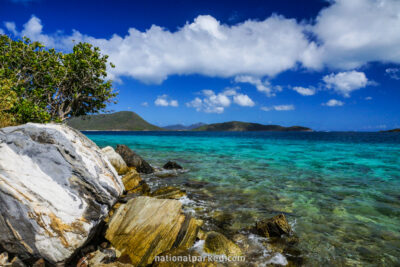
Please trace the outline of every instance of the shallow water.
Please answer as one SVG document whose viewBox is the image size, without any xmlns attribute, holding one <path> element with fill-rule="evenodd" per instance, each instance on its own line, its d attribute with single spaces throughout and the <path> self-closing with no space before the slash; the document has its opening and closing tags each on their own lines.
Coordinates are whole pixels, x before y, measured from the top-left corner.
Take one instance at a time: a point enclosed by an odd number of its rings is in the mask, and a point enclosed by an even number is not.
<svg viewBox="0 0 400 267">
<path fill-rule="evenodd" d="M 202 192 L 202 203 L 209 207 L 208 212 L 217 209 L 233 214 L 234 222 L 230 227 L 240 229 L 252 225 L 256 219 L 267 217 L 283 212 L 291 223 L 300 239 L 299 247 L 307 265 L 366 266 L 392 266 L 400 264 L 400 133 L 288 133 L 254 132 L 240 133 L 180 132 L 87 132 L 85 134 L 101 147 L 108 145 L 126 144 L 154 165 L 161 167 L 167 160 L 175 160 L 190 171 L 175 178 L 166 178 L 162 182 L 182 185 L 189 181 L 204 181 L 209 183 L 202 189 L 187 187 L 190 198 Z"/>
</svg>

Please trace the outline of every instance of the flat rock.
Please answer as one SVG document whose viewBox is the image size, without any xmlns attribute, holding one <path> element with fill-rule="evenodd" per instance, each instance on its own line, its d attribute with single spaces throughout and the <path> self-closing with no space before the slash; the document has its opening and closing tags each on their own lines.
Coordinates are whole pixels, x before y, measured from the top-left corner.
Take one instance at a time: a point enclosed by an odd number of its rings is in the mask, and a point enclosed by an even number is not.
<svg viewBox="0 0 400 267">
<path fill-rule="evenodd" d="M 129 167 L 135 167 L 138 172 L 143 173 L 149 174 L 154 172 L 154 169 L 141 157 L 129 148 L 128 146 L 124 145 L 117 145 L 116 149 L 115 151 L 121 156 L 128 166 Z"/>
<path fill-rule="evenodd" d="M 258 234 L 264 237 L 279 237 L 282 235 L 289 235 L 292 231 L 290 226 L 287 221 L 285 215 L 281 214 L 280 214 L 271 218 L 258 221 L 256 224 L 255 229 Z"/>
<path fill-rule="evenodd" d="M 30 123 L 23 125 L 0 129 L 0 246 L 9 252 L 17 255 L 22 260 L 32 260 L 43 258 L 51 263 L 65 262 L 94 232 L 96 227 L 107 214 L 110 208 L 124 191 L 123 183 L 109 161 L 95 144 L 79 132 L 67 126 L 58 124 L 37 124 Z"/>
<path fill-rule="evenodd" d="M 185 248 L 191 247 L 194 243 L 197 235 L 198 225 L 195 219 L 182 213 L 182 205 L 178 200 L 161 199 L 142 196 L 129 200 L 127 203 L 120 206 L 111 217 L 105 237 L 121 254 L 119 261 L 137 266 L 145 266 L 153 262 L 155 256 L 176 247 Z"/>
<path fill-rule="evenodd" d="M 208 232 L 205 239 L 204 247 L 204 251 L 207 253 L 219 255 L 234 256 L 238 256 L 242 255 L 242 251 L 241 250 L 237 245 L 220 233 L 212 231 L 213 232 Z"/>
<path fill-rule="evenodd" d="M 129 170 L 128 166 L 127 165 L 120 155 L 117 153 L 115 151 L 111 146 L 107 146 L 100 150 L 103 152 L 104 156 L 105 155 L 116 170 L 119 175 L 123 175 L 127 173 Z"/>
</svg>

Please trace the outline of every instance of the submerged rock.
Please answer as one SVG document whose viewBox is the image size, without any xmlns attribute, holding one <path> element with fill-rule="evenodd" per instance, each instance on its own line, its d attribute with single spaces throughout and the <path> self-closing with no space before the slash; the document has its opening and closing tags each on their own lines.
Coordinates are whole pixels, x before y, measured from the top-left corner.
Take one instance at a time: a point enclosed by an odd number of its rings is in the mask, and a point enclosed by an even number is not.
<svg viewBox="0 0 400 267">
<path fill-rule="evenodd" d="M 173 161 L 169 161 L 162 167 L 165 169 L 183 169 L 182 166 L 181 166 L 177 163 Z"/>
<path fill-rule="evenodd" d="M 278 215 L 271 218 L 262 220 L 257 222 L 255 228 L 257 233 L 262 236 L 265 237 L 279 237 L 284 234 L 289 235 L 291 232 L 291 228 L 287 221 L 285 216 L 282 213 Z"/>
<path fill-rule="evenodd" d="M 154 172 L 154 169 L 147 162 L 128 147 L 129 146 L 123 145 L 117 145 L 116 150 L 115 150 L 123 159 L 129 167 L 135 167 L 138 172 L 143 173 L 149 174 Z"/>
<path fill-rule="evenodd" d="M 158 189 L 151 193 L 152 198 L 153 197 L 165 199 L 179 199 L 184 196 L 186 196 L 186 192 L 181 190 L 178 188 L 171 186 L 166 186 L 168 187 L 163 187 Z"/>
<path fill-rule="evenodd" d="M 96 145 L 81 133 L 65 125 L 51 124 L 37 124 L 30 123 L 19 126 L 0 129 L 0 245 L 7 251 L 18 255 L 21 260 L 32 260 L 43 258 L 51 263 L 63 262 L 73 254 L 75 250 L 82 246 L 93 233 L 96 227 L 107 214 L 109 209 L 123 192 L 124 187 L 114 168 Z"/>
<path fill-rule="evenodd" d="M 184 215 L 181 210 L 182 204 L 176 200 L 159 199 L 141 196 L 130 200 L 125 204 L 121 205 L 115 212 L 110 221 L 108 227 L 105 238 L 117 249 L 122 253 L 119 261 L 132 264 L 136 266 L 145 266 L 152 263 L 156 255 L 164 252 L 176 247 L 185 248 L 191 247 L 194 243 L 197 235 L 198 225 L 195 219 Z"/>
<path fill-rule="evenodd" d="M 205 239 L 204 250 L 207 253 L 220 255 L 233 256 L 238 256 L 242 255 L 242 252 L 240 248 L 234 243 L 228 239 L 222 234 L 217 232 L 208 232 Z"/>
<path fill-rule="evenodd" d="M 120 155 L 117 153 L 115 151 L 111 146 L 107 146 L 102 149 L 101 150 L 108 159 L 113 166 L 116 170 L 119 175 L 123 175 L 127 173 L 129 170 L 128 166 L 127 165 Z"/>
</svg>

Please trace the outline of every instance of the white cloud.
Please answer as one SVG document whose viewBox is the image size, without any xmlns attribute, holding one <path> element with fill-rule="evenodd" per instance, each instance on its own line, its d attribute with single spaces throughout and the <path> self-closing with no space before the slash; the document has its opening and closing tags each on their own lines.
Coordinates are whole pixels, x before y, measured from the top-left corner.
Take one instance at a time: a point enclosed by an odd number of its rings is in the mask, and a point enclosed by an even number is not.
<svg viewBox="0 0 400 267">
<path fill-rule="evenodd" d="M 269 81 L 265 80 L 263 81 L 259 78 L 253 76 L 247 75 L 240 75 L 235 77 L 234 81 L 237 83 L 248 83 L 254 85 L 257 89 L 259 91 L 266 94 L 268 97 L 275 96 L 276 91 L 277 92 L 282 91 L 282 88 L 279 86 L 272 86 Z"/>
<path fill-rule="evenodd" d="M 316 89 L 311 87 L 312 88 L 307 88 L 298 86 L 296 87 L 291 88 L 298 93 L 304 96 L 311 96 L 315 94 L 316 93 Z"/>
<path fill-rule="evenodd" d="M 267 107 L 261 107 L 261 110 L 265 111 L 269 111 L 273 110 L 278 111 L 290 111 L 295 109 L 295 106 L 293 105 L 273 105 L 275 106 Z"/>
<path fill-rule="evenodd" d="M 321 11 L 316 19 L 316 23 L 311 30 L 322 44 L 315 49 L 310 57 L 312 62 L 318 62 L 314 65 L 326 65 L 330 67 L 342 69 L 353 69 L 361 66 L 369 62 L 378 61 L 400 63 L 400 54 L 399 50 L 400 38 L 400 1 L 396 0 L 335 0 L 333 4 Z"/>
<path fill-rule="evenodd" d="M 322 104 L 322 105 L 332 107 L 339 106 L 343 106 L 344 104 L 344 102 L 334 99 L 332 99 L 327 102 Z"/>
<path fill-rule="evenodd" d="M 307 39 L 303 32 L 304 26 L 297 23 L 295 19 L 287 19 L 282 16 L 274 15 L 262 21 L 249 20 L 232 26 L 222 24 L 212 16 L 202 15 L 173 32 L 155 25 L 143 32 L 131 27 L 125 36 L 114 35 L 109 39 L 97 39 L 75 31 L 70 35 L 62 35 L 58 33 L 51 35 L 44 34 L 40 19 L 34 16 L 24 25 L 20 36 L 25 35 L 34 40 L 38 40 L 50 46 L 66 49 L 72 47 L 72 40 L 89 42 L 101 48 L 102 52 L 109 55 L 116 68 L 109 71 L 115 76 L 129 76 L 145 82 L 160 83 L 170 75 L 177 74 L 202 74 L 207 76 L 232 77 L 246 73 L 255 76 L 273 76 L 281 72 L 296 66 L 308 44 Z"/>
<path fill-rule="evenodd" d="M 350 97 L 351 92 L 367 86 L 368 80 L 366 76 L 363 72 L 353 71 L 349 71 L 347 72 L 339 72 L 341 73 L 327 75 L 323 77 L 323 81 L 325 82 L 328 89 L 332 89 L 345 97 Z"/>
<path fill-rule="evenodd" d="M 157 98 L 154 102 L 155 105 L 157 106 L 161 106 L 165 107 L 169 106 L 174 107 L 178 107 L 179 105 L 177 100 L 170 100 L 168 96 L 169 95 L 164 94 L 162 95 L 157 97 Z"/>
<path fill-rule="evenodd" d="M 385 70 L 386 74 L 390 76 L 389 77 L 396 80 L 400 80 L 400 68 L 389 68 Z"/>
<path fill-rule="evenodd" d="M 244 106 L 253 107 L 255 104 L 251 98 L 247 95 L 243 94 L 238 94 L 233 97 L 233 101 L 237 104 L 241 106 Z"/>
<path fill-rule="evenodd" d="M 14 22 L 5 22 L 4 24 L 7 30 L 14 34 L 15 35 L 19 34 L 18 33 L 16 29 L 16 26 Z"/>
<path fill-rule="evenodd" d="M 0 28 L 0 34 L 5 34 L 3 29 Z"/>
<path fill-rule="evenodd" d="M 374 99 L 370 96 L 366 97 L 365 96 L 365 100 L 370 100 Z"/>
<path fill-rule="evenodd" d="M 187 107 L 195 108 L 198 111 L 202 111 L 208 113 L 223 113 L 225 109 L 230 106 L 232 102 L 240 106 L 251 107 L 255 105 L 254 101 L 246 94 L 237 93 L 238 87 L 233 88 L 226 88 L 224 91 L 217 94 L 212 90 L 202 90 L 201 94 L 203 95 L 203 98 L 196 97 L 196 98 L 186 104 Z"/>
<path fill-rule="evenodd" d="M 149 103 L 147 102 L 143 102 L 142 101 L 141 106 L 148 107 L 149 105 Z"/>
</svg>

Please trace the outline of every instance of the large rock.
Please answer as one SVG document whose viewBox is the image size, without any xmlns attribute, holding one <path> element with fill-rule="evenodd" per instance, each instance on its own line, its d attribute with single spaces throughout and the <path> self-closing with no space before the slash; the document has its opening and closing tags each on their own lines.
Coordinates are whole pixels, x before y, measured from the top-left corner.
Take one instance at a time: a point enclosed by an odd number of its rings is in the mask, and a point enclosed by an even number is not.
<svg viewBox="0 0 400 267">
<path fill-rule="evenodd" d="M 258 234 L 265 237 L 279 237 L 282 235 L 289 235 L 291 232 L 291 228 L 287 221 L 285 216 L 282 213 L 271 218 L 262 220 L 257 222 L 255 227 Z"/>
<path fill-rule="evenodd" d="M 125 204 L 121 205 L 115 212 L 111 219 L 105 236 L 115 248 L 119 250 L 122 254 L 119 260 L 123 262 L 132 264 L 136 266 L 145 266 L 152 263 L 156 255 L 158 255 L 173 248 L 180 248 L 187 249 L 193 245 L 197 236 L 198 224 L 195 219 L 184 215 L 181 209 L 182 205 L 178 200 L 158 199 L 142 196 L 130 200 Z"/>
<path fill-rule="evenodd" d="M 113 166 L 115 168 L 119 175 L 122 175 L 128 172 L 129 170 L 128 166 L 127 165 L 120 155 L 117 153 L 115 151 L 111 146 L 107 146 L 102 149 L 101 150 L 108 159 Z"/>
<path fill-rule="evenodd" d="M 138 172 L 143 173 L 149 174 L 154 172 L 154 169 L 147 162 L 128 147 L 129 146 L 123 145 L 117 145 L 116 150 L 115 150 L 123 159 L 129 167 L 135 167 Z"/>
<path fill-rule="evenodd" d="M 238 256 L 242 255 L 242 252 L 240 248 L 234 243 L 230 240 L 226 238 L 223 234 L 216 232 L 208 232 L 205 239 L 204 250 L 207 253 L 219 255 L 234 256 Z"/>
<path fill-rule="evenodd" d="M 78 131 L 64 125 L 52 124 L 34 124 L 30 123 L 19 126 L 0 129 L 0 245 L 9 252 L 16 254 L 23 260 L 31 260 L 43 258 L 52 263 L 61 262 L 70 257 L 76 249 L 83 245 L 93 233 L 95 228 L 107 213 L 109 209 L 123 192 L 124 188 L 121 180 L 108 160 L 95 144 Z"/>
</svg>

